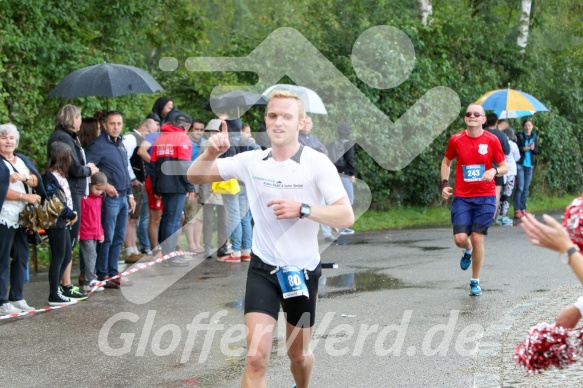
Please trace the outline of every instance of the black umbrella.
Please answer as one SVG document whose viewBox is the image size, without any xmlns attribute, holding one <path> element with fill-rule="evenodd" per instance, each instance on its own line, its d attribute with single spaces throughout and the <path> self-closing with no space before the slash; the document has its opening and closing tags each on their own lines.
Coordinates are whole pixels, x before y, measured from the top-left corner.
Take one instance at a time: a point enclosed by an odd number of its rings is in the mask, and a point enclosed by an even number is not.
<svg viewBox="0 0 583 388">
<path fill-rule="evenodd" d="M 88 96 L 107 97 L 115 97 L 123 95 L 139 93 L 152 93 L 163 89 L 160 85 L 151 75 L 140 69 L 132 66 L 108 63 L 98 64 L 74 71 L 61 80 L 57 86 L 50 92 L 49 97 L 62 97 L 71 98 Z"/>
<path fill-rule="evenodd" d="M 206 105 L 205 109 L 219 112 L 236 108 L 237 110 L 237 117 L 239 117 L 239 108 L 248 108 L 252 106 L 267 105 L 267 99 L 260 94 L 258 94 L 240 90 L 236 90 L 214 97 L 216 96 L 211 97 L 208 104 Z"/>
</svg>

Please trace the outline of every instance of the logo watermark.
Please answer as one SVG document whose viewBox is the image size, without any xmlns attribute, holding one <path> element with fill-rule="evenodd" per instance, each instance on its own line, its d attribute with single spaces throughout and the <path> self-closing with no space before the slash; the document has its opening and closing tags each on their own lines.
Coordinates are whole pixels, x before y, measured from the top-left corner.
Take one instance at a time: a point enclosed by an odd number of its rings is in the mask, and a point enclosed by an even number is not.
<svg viewBox="0 0 583 388">
<path fill-rule="evenodd" d="M 147 352 L 159 357 L 180 355 L 179 363 L 189 363 L 193 353 L 197 354 L 196 363 L 205 363 L 213 350 L 219 350 L 224 357 L 243 357 L 247 354 L 253 354 L 255 347 L 252 343 L 247 350 L 246 341 L 248 330 L 244 324 L 225 324 L 228 313 L 227 309 L 212 313 L 203 311 L 194 316 L 191 322 L 182 326 L 172 323 L 165 324 L 154 330 L 157 314 L 156 310 L 149 310 L 145 318 L 131 312 L 121 312 L 114 315 L 106 321 L 99 332 L 98 345 L 101 352 L 107 356 L 117 357 L 127 355 L 143 358 Z M 315 327 L 311 347 L 313 351 L 321 350 L 331 357 L 349 356 L 358 357 L 366 353 L 372 353 L 378 357 L 399 356 L 413 357 L 419 352 L 427 357 L 436 356 L 445 357 L 453 352 L 462 356 L 472 356 L 475 352 L 476 346 L 484 333 L 484 327 L 475 323 L 460 328 L 458 324 L 459 310 L 452 310 L 446 322 L 432 326 L 425 333 L 421 342 L 414 345 L 407 335 L 413 314 L 413 310 L 405 310 L 399 322 L 387 325 L 362 323 L 337 323 L 339 316 L 333 312 L 327 312 Z M 253 341 L 259 341 L 262 335 L 270 335 L 274 331 L 276 338 L 283 339 L 278 341 L 275 350 L 278 356 L 286 355 L 286 328 L 284 316 L 281 312 L 276 326 L 257 327 Z M 121 332 L 117 325 L 131 329 Z M 290 340 L 299 334 L 291 333 Z"/>
<path fill-rule="evenodd" d="M 225 109 L 218 110 L 213 104 L 213 98 L 230 91 L 241 90 L 260 94 L 285 77 L 292 79 L 296 84 L 313 90 L 326 105 L 327 114 L 318 118 L 318 131 L 337 127 L 340 122 L 347 122 L 355 129 L 352 141 L 360 146 L 383 168 L 394 171 L 403 169 L 426 148 L 458 117 L 461 105 L 458 95 L 452 89 L 442 86 L 436 86 L 426 92 L 404 113 L 394 121 L 390 119 L 391 112 L 384 113 L 339 70 L 307 39 L 297 30 L 288 27 L 275 30 L 246 57 L 190 57 L 183 64 L 191 72 L 223 71 L 236 72 L 255 72 L 259 78 L 256 85 L 246 87 L 240 86 L 216 85 L 211 94 L 211 108 L 217 113 L 225 113 Z M 416 60 L 413 44 L 405 33 L 396 28 L 388 26 L 377 26 L 364 31 L 354 43 L 350 60 L 357 77 L 368 86 L 379 89 L 391 89 L 405 83 L 414 69 Z M 145 270 L 134 277 L 135 287 L 121 289 L 125 297 L 135 303 L 147 303 L 168 288 L 203 260 L 201 259 L 182 269 L 169 273 L 154 284 Z M 355 209 L 355 219 L 361 216 L 370 206 L 372 195 L 366 182 L 356 180 L 359 189 L 356 193 L 360 207 Z M 169 57 L 160 59 L 159 66 L 163 71 L 176 71 L 180 65 L 176 58 Z M 226 112 L 231 117 L 239 117 L 248 110 L 250 106 L 236 106 Z M 306 101 L 307 112 L 311 111 L 309 97 L 300 95 Z M 165 166 L 165 173 L 175 173 L 170 166 Z M 330 244 L 322 244 L 321 251 L 325 249 Z"/>
</svg>

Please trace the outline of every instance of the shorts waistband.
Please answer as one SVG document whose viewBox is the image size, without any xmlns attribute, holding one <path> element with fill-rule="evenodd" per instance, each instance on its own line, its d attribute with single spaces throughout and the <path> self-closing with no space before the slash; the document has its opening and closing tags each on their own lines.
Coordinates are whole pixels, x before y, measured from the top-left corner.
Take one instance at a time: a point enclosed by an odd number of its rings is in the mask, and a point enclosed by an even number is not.
<svg viewBox="0 0 583 388">
<path fill-rule="evenodd" d="M 270 272 L 272 272 L 278 269 L 278 268 L 279 267 L 264 263 L 258 256 L 253 253 L 251 255 L 250 267 L 263 270 Z"/>
</svg>

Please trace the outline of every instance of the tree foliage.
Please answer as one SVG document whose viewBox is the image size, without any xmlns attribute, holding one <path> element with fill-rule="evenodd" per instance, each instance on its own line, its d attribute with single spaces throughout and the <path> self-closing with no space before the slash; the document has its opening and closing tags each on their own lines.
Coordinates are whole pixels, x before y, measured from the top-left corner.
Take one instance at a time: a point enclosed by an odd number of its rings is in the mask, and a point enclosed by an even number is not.
<svg viewBox="0 0 583 388">
<path fill-rule="evenodd" d="M 448 86 L 459 95 L 463 108 L 489 90 L 509 87 L 525 91 L 535 96 L 551 109 L 552 113 L 537 113 L 534 117 L 535 129 L 540 135 L 541 156 L 537 160 L 533 189 L 542 194 L 572 192 L 583 188 L 583 177 L 580 171 L 583 115 L 583 89 L 581 73 L 583 66 L 583 7 L 578 0 L 533 1 L 528 45 L 524 54 L 516 44 L 521 3 L 515 0 L 456 0 L 433 3 L 432 23 L 421 25 L 414 0 L 303 0 L 273 3 L 255 0 L 202 1 L 129 0 L 122 2 L 107 0 L 66 1 L 0 0 L 0 122 L 13 121 L 21 131 L 20 149 L 34 158 L 41 169 L 44 164 L 46 143 L 60 105 L 69 102 L 80 106 L 86 116 L 106 107 L 105 99 L 90 97 L 71 100 L 46 98 L 50 91 L 64 76 L 77 69 L 105 61 L 132 65 L 148 70 L 165 88 L 164 94 L 172 97 L 176 106 L 200 118 L 211 119 L 212 112 L 203 110 L 215 85 L 253 85 L 258 81 L 255 73 L 214 72 L 198 73 L 188 71 L 183 64 L 188 57 L 245 57 L 278 27 L 292 27 L 298 30 L 378 108 L 394 121 L 401 116 L 430 89 L 437 86 Z M 438 202 L 439 167 L 448 137 L 463 128 L 463 122 L 457 120 L 405 169 L 394 172 L 381 169 L 363 149 L 357 149 L 357 175 L 371 187 L 375 209 L 408 204 L 429 204 Z M 359 79 L 352 65 L 352 48 L 357 39 L 365 30 L 378 25 L 389 25 L 400 29 L 412 40 L 416 56 L 415 68 L 407 80 L 397 87 L 385 90 L 373 88 Z M 136 125 L 149 111 L 157 95 L 137 95 L 109 99 L 108 106 L 125 112 L 127 123 Z M 337 108 L 332 102 L 327 109 L 356 120 L 353 130 L 356 136 L 362 135 L 369 123 L 356 104 Z M 325 142 L 333 137 L 337 123 L 315 116 L 315 132 Z M 161 71 L 158 61 L 165 57 L 177 58 L 179 66 L 175 71 Z M 262 109 L 254 109 L 243 118 L 257 128 L 262 116 Z M 330 83 L 321 87 L 333 93 L 342 93 Z M 510 124 L 517 130 L 521 124 L 515 121 Z"/>
</svg>

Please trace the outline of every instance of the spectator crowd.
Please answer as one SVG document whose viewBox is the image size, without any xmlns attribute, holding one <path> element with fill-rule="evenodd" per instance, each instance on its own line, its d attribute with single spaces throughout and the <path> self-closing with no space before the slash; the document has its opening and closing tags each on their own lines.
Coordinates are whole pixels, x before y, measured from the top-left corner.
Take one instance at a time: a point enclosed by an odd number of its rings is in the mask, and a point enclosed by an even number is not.
<svg viewBox="0 0 583 388">
<path fill-rule="evenodd" d="M 4 237 L 0 243 L 0 316 L 34 310 L 25 300 L 23 294 L 29 255 L 29 231 L 19 224 L 19 215 L 27 204 L 38 204 L 52 196 L 60 198 L 65 206 L 56 223 L 44 231 L 48 237 L 50 255 L 48 304 L 52 306 L 69 305 L 88 298 L 87 293 L 133 285 L 130 279 L 117 277 L 119 260 L 132 264 L 140 260 L 150 260 L 180 249 L 181 237 L 184 233 L 189 252 L 227 263 L 250 262 L 252 253 L 252 218 L 245 185 L 239 181 L 239 190 L 235 193 L 221 194 L 214 192 L 211 184 L 191 184 L 186 176 L 189 166 L 207 148 L 207 138 L 226 125 L 231 146 L 221 157 L 227 157 L 263 148 L 256 143 L 250 126 L 239 119 L 220 115 L 207 123 L 177 109 L 169 97 L 160 97 L 138 127 L 124 132 L 124 114 L 118 111 L 97 112 L 91 117 L 83 117 L 79 108 L 73 105 L 64 105 L 57 114 L 55 127 L 47 144 L 47 167 L 35 166 L 30 155 L 26 156 L 17 152 L 20 131 L 11 123 L 0 126 L 0 231 Z M 350 141 L 350 125 L 343 123 L 338 127 L 338 139 L 326 146 L 309 138 L 312 124 L 310 118 L 300 138 L 300 142 L 328 155 L 333 153 L 335 164 L 352 203 L 352 185 L 355 177 L 353 145 Z M 162 266 L 188 266 L 192 256 L 184 255 L 163 261 Z M 80 271 L 78 287 L 71 280 L 74 252 L 78 252 Z M 322 225 L 322 238 L 329 242 L 335 241 L 329 226 Z M 352 229 L 336 229 L 338 234 L 353 234 Z"/>
</svg>

